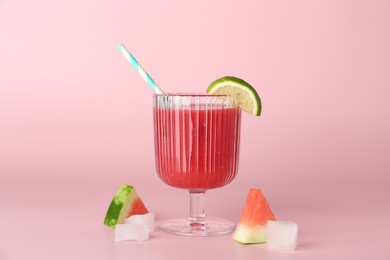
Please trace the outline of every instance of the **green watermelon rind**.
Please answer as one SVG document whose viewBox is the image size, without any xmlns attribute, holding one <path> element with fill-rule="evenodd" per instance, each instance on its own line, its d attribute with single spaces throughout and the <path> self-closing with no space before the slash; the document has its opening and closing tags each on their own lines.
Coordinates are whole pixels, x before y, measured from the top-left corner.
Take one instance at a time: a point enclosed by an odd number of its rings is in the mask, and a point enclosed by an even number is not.
<svg viewBox="0 0 390 260">
<path fill-rule="evenodd" d="M 123 183 L 120 187 L 116 195 L 112 200 L 108 209 L 104 220 L 104 224 L 109 227 L 114 228 L 118 224 L 122 223 L 127 216 L 126 215 L 130 207 L 133 202 L 138 196 L 136 192 L 134 187 Z"/>
<path fill-rule="evenodd" d="M 233 239 L 238 242 L 243 244 L 247 244 L 264 243 L 267 241 L 266 226 L 259 226 L 254 228 L 250 228 L 244 225 L 240 224 L 239 224 L 234 234 Z"/>
</svg>

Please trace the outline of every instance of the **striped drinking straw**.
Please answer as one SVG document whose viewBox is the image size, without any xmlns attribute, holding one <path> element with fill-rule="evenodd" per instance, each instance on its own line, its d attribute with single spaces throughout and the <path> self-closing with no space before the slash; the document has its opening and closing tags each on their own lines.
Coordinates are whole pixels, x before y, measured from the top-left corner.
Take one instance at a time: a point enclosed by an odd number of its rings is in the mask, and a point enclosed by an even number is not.
<svg viewBox="0 0 390 260">
<path fill-rule="evenodd" d="M 137 71 L 141 76 L 147 83 L 154 92 L 158 94 L 164 94 L 164 93 L 158 86 L 155 82 L 150 76 L 142 67 L 134 57 L 126 48 L 123 44 L 119 44 L 118 49 Z"/>
</svg>

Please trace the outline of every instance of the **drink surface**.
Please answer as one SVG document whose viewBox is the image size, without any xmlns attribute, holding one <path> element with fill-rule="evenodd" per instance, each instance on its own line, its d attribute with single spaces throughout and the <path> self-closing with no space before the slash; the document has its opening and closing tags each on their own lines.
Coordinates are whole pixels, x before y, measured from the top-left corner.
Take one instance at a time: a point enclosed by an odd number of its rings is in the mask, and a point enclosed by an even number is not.
<svg viewBox="0 0 390 260">
<path fill-rule="evenodd" d="M 240 138 L 240 129 L 241 111 L 239 107 L 227 108 L 208 108 L 198 107 L 198 109 L 189 108 L 175 109 L 154 107 L 155 152 L 157 173 L 164 182 L 174 187 L 181 188 L 193 191 L 203 191 L 223 186 L 231 182 L 236 175 L 238 170 L 238 162 Z"/>
</svg>

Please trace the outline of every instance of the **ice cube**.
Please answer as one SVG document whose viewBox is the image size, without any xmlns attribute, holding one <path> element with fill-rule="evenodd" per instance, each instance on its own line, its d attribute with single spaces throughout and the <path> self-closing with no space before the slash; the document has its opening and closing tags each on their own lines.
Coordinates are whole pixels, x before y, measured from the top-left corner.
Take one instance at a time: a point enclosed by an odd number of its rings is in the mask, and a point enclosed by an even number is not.
<svg viewBox="0 0 390 260">
<path fill-rule="evenodd" d="M 115 227 L 115 241 L 131 240 L 142 241 L 147 240 L 149 237 L 149 229 L 147 225 L 145 224 L 138 224 L 133 223 L 129 224 L 117 224 Z"/>
<path fill-rule="evenodd" d="M 271 220 L 267 222 L 267 247 L 275 249 L 295 250 L 297 245 L 298 233 L 298 227 L 296 223 L 289 221 L 271 221 Z"/>
<path fill-rule="evenodd" d="M 152 213 L 145 213 L 147 214 L 133 215 L 131 216 L 125 220 L 125 223 L 144 224 L 146 224 L 149 228 L 149 229 L 150 232 L 154 232 L 155 228 L 155 223 L 154 214 Z"/>
</svg>

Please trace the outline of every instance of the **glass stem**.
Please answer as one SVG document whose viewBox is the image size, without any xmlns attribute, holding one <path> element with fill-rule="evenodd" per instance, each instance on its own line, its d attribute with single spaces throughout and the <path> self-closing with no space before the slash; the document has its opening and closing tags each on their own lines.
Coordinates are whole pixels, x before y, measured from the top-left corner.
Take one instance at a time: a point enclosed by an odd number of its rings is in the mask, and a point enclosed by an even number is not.
<svg viewBox="0 0 390 260">
<path fill-rule="evenodd" d="M 200 192 L 190 191 L 190 211 L 189 224 L 191 227 L 198 228 L 205 228 L 206 223 L 205 222 L 205 192 Z"/>
</svg>

